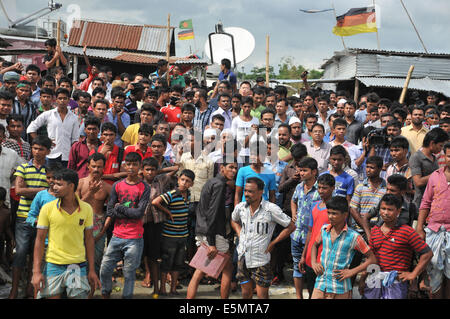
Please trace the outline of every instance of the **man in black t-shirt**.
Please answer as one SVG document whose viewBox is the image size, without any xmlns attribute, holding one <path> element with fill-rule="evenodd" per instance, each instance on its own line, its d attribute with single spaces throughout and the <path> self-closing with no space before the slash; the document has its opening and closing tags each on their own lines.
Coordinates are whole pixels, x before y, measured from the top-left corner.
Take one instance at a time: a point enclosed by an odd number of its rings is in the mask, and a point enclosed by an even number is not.
<svg viewBox="0 0 450 319">
<path fill-rule="evenodd" d="M 68 64 L 68 60 L 66 56 L 62 53 L 61 48 L 61 47 L 57 45 L 56 41 L 57 40 L 53 38 L 45 41 L 45 45 L 47 52 L 47 53 L 44 57 L 44 62 L 47 69 L 48 74 L 52 74 L 55 70 L 57 66 L 57 62 L 59 59 L 59 66 L 63 68 L 65 74 Z"/>
</svg>

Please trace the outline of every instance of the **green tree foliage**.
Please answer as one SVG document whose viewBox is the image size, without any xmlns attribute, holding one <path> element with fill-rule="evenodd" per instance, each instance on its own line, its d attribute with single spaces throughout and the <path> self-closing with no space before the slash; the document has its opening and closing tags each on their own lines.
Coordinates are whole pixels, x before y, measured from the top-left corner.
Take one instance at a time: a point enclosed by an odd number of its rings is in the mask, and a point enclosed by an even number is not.
<svg viewBox="0 0 450 319">
<path fill-rule="evenodd" d="M 269 66 L 269 75 L 270 79 L 300 79 L 302 74 L 306 69 L 301 65 L 295 65 L 295 59 L 289 56 L 287 57 L 283 57 L 278 65 L 279 66 L 279 70 L 278 74 L 275 74 L 273 66 Z M 264 65 L 264 67 L 253 67 L 250 71 L 250 73 L 237 72 L 238 77 L 241 79 L 250 80 L 254 80 L 258 77 L 262 77 L 265 78 L 266 73 L 266 69 Z M 306 70 L 309 72 L 308 79 L 317 79 L 322 77 L 323 71 L 313 69 L 311 70 Z"/>
</svg>

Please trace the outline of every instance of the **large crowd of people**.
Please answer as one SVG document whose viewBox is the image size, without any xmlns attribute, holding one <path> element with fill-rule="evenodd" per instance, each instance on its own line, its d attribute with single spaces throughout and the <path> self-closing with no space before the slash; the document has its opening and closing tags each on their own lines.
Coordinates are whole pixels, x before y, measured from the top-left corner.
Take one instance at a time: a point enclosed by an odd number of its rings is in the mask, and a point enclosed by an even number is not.
<svg viewBox="0 0 450 319">
<path fill-rule="evenodd" d="M 347 92 L 310 88 L 304 76 L 305 88 L 297 95 L 289 96 L 286 86 L 266 87 L 263 79 L 238 82 L 228 59 L 222 60 L 219 79 L 210 87 L 182 73 L 178 65 L 169 70 L 166 60 L 159 60 L 156 72 L 149 75 L 123 73 L 115 77 L 112 68 L 90 64 L 86 55 L 87 77 L 79 83 L 66 77 L 67 58 L 48 40 L 45 76 L 38 66 L 0 61 L 0 263 L 12 276 L 11 300 L 17 298 L 22 280 L 26 298 L 92 298 L 98 288 L 105 299 L 110 297 L 118 270 L 124 275 L 123 298 L 132 298 L 139 267 L 145 274 L 142 285 L 152 289 L 153 298 L 169 295 L 181 298 L 195 298 L 199 285 L 216 279 L 188 265 L 202 244 L 207 248 L 207 259 L 213 259 L 219 254 L 226 257 L 218 280 L 221 298 L 228 298 L 234 290 L 245 298 L 268 298 L 270 286 L 293 281 L 297 298 L 341 299 L 352 298 L 353 287 L 367 299 L 450 298 L 450 209 L 450 104 L 446 97 L 429 91 L 426 101 L 415 99 L 403 104 L 385 98 L 372 91 L 353 101 Z M 187 296 L 181 296 L 179 291 L 180 278 L 188 279 Z M 292 268 L 292 278 L 286 278 L 286 268 Z"/>
</svg>

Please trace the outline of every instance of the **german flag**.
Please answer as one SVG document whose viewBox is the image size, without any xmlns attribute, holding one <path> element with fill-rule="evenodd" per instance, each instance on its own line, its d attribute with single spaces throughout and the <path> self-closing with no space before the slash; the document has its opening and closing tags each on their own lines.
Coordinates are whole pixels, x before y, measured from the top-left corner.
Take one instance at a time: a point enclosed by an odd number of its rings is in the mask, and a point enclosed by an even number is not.
<svg viewBox="0 0 450 319">
<path fill-rule="evenodd" d="M 183 40 L 194 39 L 194 34 L 193 29 L 189 29 L 191 30 L 184 30 L 179 32 L 178 34 L 178 38 L 179 40 Z"/>
<path fill-rule="evenodd" d="M 369 7 L 357 8 L 353 8 L 343 15 L 337 17 L 337 23 L 332 32 L 336 35 L 341 36 L 349 36 L 361 33 L 377 32 L 376 22 L 375 15 L 375 9 L 374 5 Z"/>
</svg>

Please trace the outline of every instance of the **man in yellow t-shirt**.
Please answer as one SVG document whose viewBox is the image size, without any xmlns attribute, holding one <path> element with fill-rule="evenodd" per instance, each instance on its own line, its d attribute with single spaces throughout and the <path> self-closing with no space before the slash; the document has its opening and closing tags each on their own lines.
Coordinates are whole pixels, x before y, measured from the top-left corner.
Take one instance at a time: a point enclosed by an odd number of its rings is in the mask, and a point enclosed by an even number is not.
<svg viewBox="0 0 450 319">
<path fill-rule="evenodd" d="M 142 105 L 140 113 L 140 122 L 131 125 L 127 127 L 121 138 L 124 143 L 124 147 L 131 145 L 136 145 L 138 141 L 139 129 L 142 124 L 147 124 L 152 125 L 153 120 L 156 113 L 156 109 L 150 104 L 146 103 Z"/>
<path fill-rule="evenodd" d="M 42 207 L 38 220 L 36 242 L 34 251 L 33 274 L 32 283 L 38 298 L 59 299 L 65 290 L 68 298 L 87 298 L 90 291 L 100 287 L 100 282 L 95 272 L 94 259 L 93 214 L 92 207 L 87 203 L 82 201 L 75 194 L 78 184 L 78 176 L 75 171 L 68 169 L 63 169 L 54 173 L 55 185 L 55 195 L 58 199 L 48 203 Z M 45 240 L 48 233 L 48 245 L 45 257 L 45 264 L 43 268 L 41 266 L 44 253 Z"/>
</svg>

